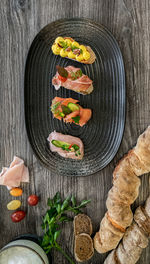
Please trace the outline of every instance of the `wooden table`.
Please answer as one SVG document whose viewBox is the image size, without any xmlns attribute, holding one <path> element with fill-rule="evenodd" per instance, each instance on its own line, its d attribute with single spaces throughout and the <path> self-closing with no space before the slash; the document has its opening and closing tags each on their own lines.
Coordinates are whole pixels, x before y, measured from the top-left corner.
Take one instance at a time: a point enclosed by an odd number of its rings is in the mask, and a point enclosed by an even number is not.
<svg viewBox="0 0 150 264">
<path fill-rule="evenodd" d="M 0 75 L 0 167 L 8 165 L 15 154 L 23 158 L 28 166 L 30 171 L 30 184 L 24 184 L 24 194 L 22 198 L 23 207 L 27 209 L 27 215 L 25 220 L 17 224 L 12 223 L 10 219 L 10 213 L 6 208 L 7 203 L 12 199 L 5 187 L 0 187 L 0 247 L 3 246 L 15 236 L 26 233 L 34 233 L 41 234 L 41 216 L 45 213 L 47 198 L 52 196 L 59 190 L 64 197 L 73 192 L 79 200 L 92 198 L 92 204 L 88 207 L 86 212 L 92 218 L 94 226 L 94 232 L 98 229 L 100 221 L 104 215 L 106 208 L 105 203 L 108 191 L 111 187 L 112 183 L 112 173 L 115 166 L 118 161 L 128 150 L 134 146 L 138 137 L 150 123 L 150 90 L 149 88 L 150 76 L 150 0 L 92 0 L 54 0 L 19 0 L 3 1 L 0 2 L 0 23 L 1 27 L 0 42 L 1 47 L 0 50 L 1 66 Z M 60 18 L 69 18 L 72 17 L 84 17 L 95 20 L 108 28 L 113 34 L 118 42 L 123 55 L 126 75 L 126 93 L 127 97 L 126 108 L 126 124 L 122 142 L 117 154 L 110 164 L 104 169 L 96 174 L 88 177 L 59 177 L 41 166 L 35 157 L 29 144 L 25 128 L 24 111 L 24 72 L 27 53 L 33 39 L 42 28 L 49 23 Z M 141 205 L 150 193 L 150 174 L 141 177 L 141 184 L 139 197 L 133 206 L 133 211 L 140 203 Z M 73 253 L 73 229 L 70 223 L 63 228 L 62 241 L 65 249 Z M 26 197 L 32 193 L 36 193 L 41 197 L 41 201 L 36 208 L 27 207 Z M 146 264 L 150 263 L 150 245 L 143 253 L 138 263 L 142 264 Z M 102 264 L 106 256 L 95 253 L 94 257 L 87 263 Z M 59 253 L 54 252 L 54 263 L 67 263 Z"/>
</svg>

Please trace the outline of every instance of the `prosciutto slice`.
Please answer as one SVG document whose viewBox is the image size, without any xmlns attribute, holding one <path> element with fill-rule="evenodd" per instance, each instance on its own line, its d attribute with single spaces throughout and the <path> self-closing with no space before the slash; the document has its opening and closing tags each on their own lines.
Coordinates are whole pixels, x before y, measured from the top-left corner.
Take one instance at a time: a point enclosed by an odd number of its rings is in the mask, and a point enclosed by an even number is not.
<svg viewBox="0 0 150 264">
<path fill-rule="evenodd" d="M 61 81 L 58 77 L 59 77 L 59 73 L 57 71 L 56 74 L 52 80 L 52 84 L 53 84 L 56 90 L 57 90 L 62 86 L 67 89 L 69 89 L 79 93 L 86 94 L 90 94 L 93 90 L 92 80 L 86 75 L 84 74 L 80 77 L 75 80 L 72 80 L 71 75 L 71 73 L 75 73 L 81 69 L 73 66 L 68 66 L 64 68 L 68 73 L 68 77 L 66 81 L 64 82 Z"/>
<path fill-rule="evenodd" d="M 65 135 L 61 133 L 55 131 L 51 133 L 50 134 L 47 140 L 49 141 L 50 149 L 52 152 L 56 152 L 61 156 L 65 158 L 68 158 L 80 160 L 83 158 L 84 152 L 84 146 L 81 140 L 77 137 L 72 136 L 68 135 Z M 75 144 L 79 146 L 79 148 L 81 155 L 76 156 L 75 153 L 76 152 L 69 152 L 53 145 L 51 142 L 52 140 L 56 140 L 65 142 L 71 144 L 69 145 Z"/>
<path fill-rule="evenodd" d="M 22 181 L 23 182 L 29 182 L 29 173 L 28 168 L 24 165 L 24 161 L 18 157 L 14 156 L 14 158 L 9 167 L 3 167 L 1 172 L 0 175 L 0 185 L 4 185 L 8 187 L 8 189 L 10 189 L 14 187 L 19 187 Z"/>
</svg>

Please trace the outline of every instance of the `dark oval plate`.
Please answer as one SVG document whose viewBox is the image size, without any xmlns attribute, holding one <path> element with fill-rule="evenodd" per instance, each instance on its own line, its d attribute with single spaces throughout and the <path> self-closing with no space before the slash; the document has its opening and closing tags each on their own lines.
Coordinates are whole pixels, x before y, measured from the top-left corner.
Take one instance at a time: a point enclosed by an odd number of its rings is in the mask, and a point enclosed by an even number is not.
<svg viewBox="0 0 150 264">
<path fill-rule="evenodd" d="M 114 157 L 119 147 L 123 135 L 125 119 L 125 78 L 123 60 L 120 50 L 116 41 L 110 32 L 102 26 L 96 23 L 86 19 L 80 19 L 63 19 L 49 24 L 43 28 L 35 38 L 30 48 L 27 59 L 25 73 L 25 118 L 28 137 L 34 152 L 38 159 L 48 168 L 58 174 L 72 176 L 86 176 L 95 173 L 105 167 Z M 91 119 L 84 127 L 80 127 L 74 124 L 66 124 L 52 117 L 50 110 L 51 101 L 55 96 L 64 97 L 71 97 L 79 100 L 81 106 L 91 108 L 93 113 Z M 94 91 L 89 95 L 81 95 L 61 87 L 57 92 L 52 85 L 52 78 L 56 72 L 56 65 L 66 66 L 71 65 L 78 67 L 93 80 Z M 91 65 L 87 65 L 54 55 L 51 50 L 51 46 L 57 36 L 70 36 L 81 43 L 91 46 L 96 55 L 96 61 Z M 79 161 L 62 158 L 56 153 L 51 153 L 47 139 L 49 132 L 55 131 L 79 137 L 83 141 L 85 149 L 85 154 L 83 160 Z"/>
</svg>

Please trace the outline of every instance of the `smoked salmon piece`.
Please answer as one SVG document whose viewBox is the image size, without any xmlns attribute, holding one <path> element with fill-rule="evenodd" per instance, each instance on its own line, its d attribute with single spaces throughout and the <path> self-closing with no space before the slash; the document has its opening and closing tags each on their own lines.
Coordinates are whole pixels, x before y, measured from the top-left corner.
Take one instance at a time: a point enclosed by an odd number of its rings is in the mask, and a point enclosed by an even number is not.
<svg viewBox="0 0 150 264">
<path fill-rule="evenodd" d="M 70 98 L 65 98 L 55 97 L 52 101 L 51 110 L 55 118 L 62 120 L 67 123 L 74 123 L 81 126 L 81 127 L 83 126 L 90 120 L 92 113 L 91 109 L 85 109 L 81 107 L 78 103 L 78 100 L 77 100 Z"/>
<path fill-rule="evenodd" d="M 83 74 L 81 69 L 73 66 L 68 66 L 64 68 L 60 67 L 61 69 L 65 69 L 66 72 L 67 70 L 68 76 L 66 77 L 64 77 L 59 74 L 57 70 L 56 74 L 52 80 L 52 84 L 53 84 L 56 90 L 58 90 L 61 86 L 67 89 L 69 89 L 82 94 L 84 95 L 89 94 L 93 91 L 93 86 L 92 84 L 93 82 L 87 75 Z M 63 71 L 62 74 L 63 76 Z"/>
</svg>

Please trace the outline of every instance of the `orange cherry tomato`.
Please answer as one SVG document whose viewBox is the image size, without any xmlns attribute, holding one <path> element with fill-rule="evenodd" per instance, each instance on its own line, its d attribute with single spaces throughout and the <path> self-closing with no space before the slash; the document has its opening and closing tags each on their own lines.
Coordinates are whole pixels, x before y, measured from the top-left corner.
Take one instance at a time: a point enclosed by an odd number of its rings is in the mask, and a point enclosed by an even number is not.
<svg viewBox="0 0 150 264">
<path fill-rule="evenodd" d="M 17 188 L 13 188 L 10 190 L 10 194 L 15 197 L 20 196 L 22 195 L 23 191 L 21 188 L 15 187 Z"/>
<path fill-rule="evenodd" d="M 30 206 L 34 206 L 38 204 L 39 199 L 37 195 L 30 195 L 28 198 L 28 203 Z"/>
<path fill-rule="evenodd" d="M 26 214 L 23 210 L 19 210 L 19 211 L 14 212 L 11 216 L 12 221 L 15 222 L 19 222 L 24 219 L 24 218 Z"/>
<path fill-rule="evenodd" d="M 62 75 L 58 75 L 58 79 L 62 82 L 64 82 L 68 79 L 65 77 L 60 76 Z"/>
</svg>

